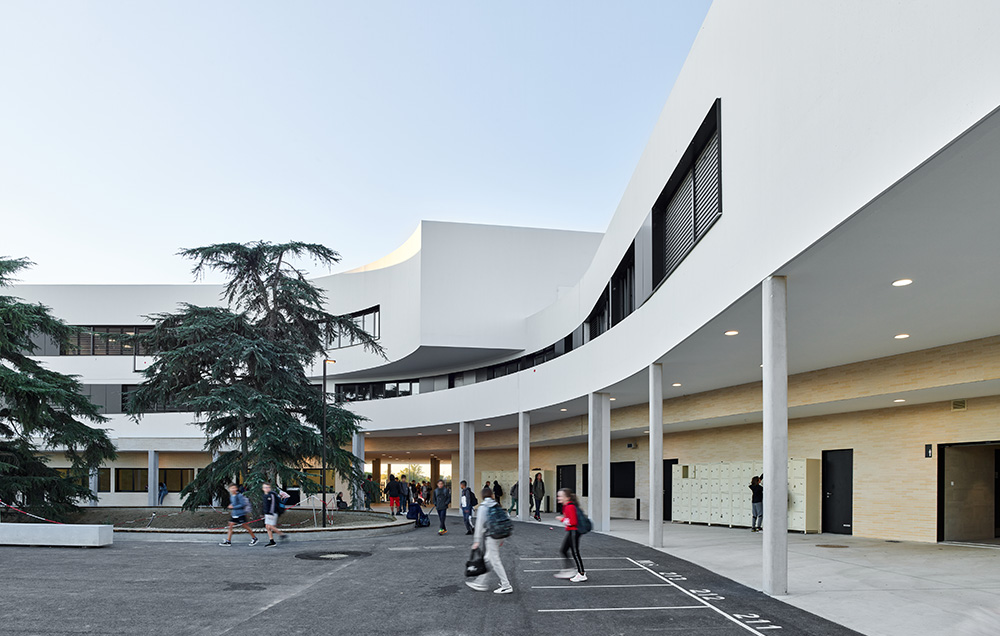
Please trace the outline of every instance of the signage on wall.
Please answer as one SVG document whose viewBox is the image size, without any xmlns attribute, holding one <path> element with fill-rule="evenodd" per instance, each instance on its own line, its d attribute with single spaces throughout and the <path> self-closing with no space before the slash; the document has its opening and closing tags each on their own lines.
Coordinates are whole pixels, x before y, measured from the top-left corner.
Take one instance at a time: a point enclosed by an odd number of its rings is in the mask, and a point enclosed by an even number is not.
<svg viewBox="0 0 1000 636">
<path fill-rule="evenodd" d="M 925 457 L 928 458 L 932 458 L 933 456 L 933 445 L 931 444 L 926 444 L 925 447 Z"/>
</svg>

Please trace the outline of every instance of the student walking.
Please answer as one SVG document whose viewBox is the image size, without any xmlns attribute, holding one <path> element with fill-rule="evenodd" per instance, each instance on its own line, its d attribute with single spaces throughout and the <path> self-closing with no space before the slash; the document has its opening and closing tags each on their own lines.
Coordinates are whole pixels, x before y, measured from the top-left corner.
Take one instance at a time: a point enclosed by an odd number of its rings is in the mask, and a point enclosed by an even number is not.
<svg viewBox="0 0 1000 636">
<path fill-rule="evenodd" d="M 165 497 L 169 492 L 167 487 L 164 482 L 160 482 L 158 490 L 158 505 L 162 506 Z"/>
<path fill-rule="evenodd" d="M 555 518 L 562 522 L 567 530 L 561 549 L 561 553 L 564 561 L 564 570 L 556 574 L 556 578 L 568 579 L 572 582 L 583 582 L 587 580 L 579 548 L 580 534 L 578 526 L 579 514 L 579 501 L 577 497 L 571 490 L 564 488 L 557 491 L 557 502 L 562 505 L 562 513 Z"/>
<path fill-rule="evenodd" d="M 536 473 L 535 479 L 531 486 L 531 490 L 530 494 L 534 501 L 535 508 L 534 517 L 536 521 L 540 521 L 541 503 L 545 495 L 545 487 L 541 473 Z M 530 511 L 530 502 L 529 504 L 529 513 Z"/>
<path fill-rule="evenodd" d="M 494 480 L 492 488 L 493 496 L 494 499 L 498 505 L 502 505 L 503 490 L 498 481 Z"/>
<path fill-rule="evenodd" d="M 460 507 L 463 517 L 463 521 L 467 531 L 466 534 L 469 535 L 473 534 L 473 527 L 471 520 L 473 509 L 478 503 L 477 499 L 471 489 L 467 485 L 467 481 L 460 481 Z"/>
<path fill-rule="evenodd" d="M 262 505 L 263 509 L 265 529 L 267 533 L 269 540 L 265 547 L 272 547 L 277 545 L 274 539 L 274 534 L 279 535 L 283 541 L 288 539 L 287 535 L 277 528 L 278 517 L 281 512 L 281 500 L 288 497 L 287 493 L 282 492 L 279 494 L 273 491 L 269 483 L 262 484 L 263 498 Z"/>
<path fill-rule="evenodd" d="M 751 532 L 757 532 L 762 530 L 763 514 L 763 489 L 762 485 L 763 479 L 763 475 L 753 477 L 748 488 L 752 491 L 751 501 L 752 513 L 752 525 Z"/>
<path fill-rule="evenodd" d="M 480 504 L 477 513 L 472 549 L 476 549 L 484 545 L 484 559 L 490 569 L 471 581 L 465 581 L 468 586 L 477 591 L 485 591 L 489 588 L 486 584 L 491 569 L 498 576 L 500 585 L 494 590 L 494 594 L 507 594 L 512 593 L 513 589 L 506 574 L 499 551 L 503 543 L 503 539 L 495 539 L 487 534 L 490 512 L 490 508 L 501 505 L 492 497 L 493 491 L 489 488 L 484 488 L 481 493 L 483 500 Z"/>
<path fill-rule="evenodd" d="M 445 487 L 445 481 L 439 480 L 436 488 L 433 493 L 433 500 L 439 517 L 440 523 L 439 535 L 447 534 L 446 523 L 446 514 L 451 501 L 451 493 L 450 489 Z"/>
<path fill-rule="evenodd" d="M 228 488 L 230 493 L 230 503 L 228 507 L 231 516 L 228 526 L 228 530 L 226 540 L 220 543 L 221 546 L 231 546 L 231 539 L 235 526 L 240 525 L 247 530 L 251 537 L 250 547 L 258 544 L 258 539 L 249 524 L 248 518 L 251 514 L 252 510 L 249 499 L 244 495 L 240 493 L 237 484 L 230 484 Z"/>
<path fill-rule="evenodd" d="M 510 491 L 511 502 L 511 506 L 508 511 L 511 514 L 516 514 L 518 507 L 518 488 L 519 490 L 518 482 L 515 482 Z"/>
</svg>

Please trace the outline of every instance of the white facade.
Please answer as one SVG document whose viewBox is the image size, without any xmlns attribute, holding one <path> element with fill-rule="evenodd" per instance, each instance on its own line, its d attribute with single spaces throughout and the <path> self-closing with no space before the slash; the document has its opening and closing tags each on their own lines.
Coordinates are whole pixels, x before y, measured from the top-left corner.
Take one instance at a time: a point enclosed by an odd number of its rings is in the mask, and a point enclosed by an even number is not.
<svg viewBox="0 0 1000 636">
<path fill-rule="evenodd" d="M 787 277 L 788 372 L 794 374 L 997 335 L 1000 216 L 1000 83 L 993 80 L 1000 55 L 1000 5 L 991 2 L 925 3 L 913 8 L 885 2 L 745 2 L 726 0 L 714 3 L 605 234 L 427 222 L 396 252 L 364 268 L 316 279 L 331 298 L 330 311 L 347 313 L 378 306 L 387 361 L 353 347 L 330 352 L 336 363 L 330 385 L 416 380 L 419 394 L 354 402 L 352 408 L 365 417 L 371 435 L 444 434 L 463 421 L 500 430 L 517 427 L 520 413 L 530 413 L 531 426 L 586 414 L 594 395 L 612 395 L 612 409 L 649 402 L 648 368 L 662 364 L 661 394 L 667 399 L 760 381 L 762 361 L 761 282 L 773 276 Z M 654 205 L 717 100 L 720 110 L 722 216 L 662 283 L 652 275 Z M 217 304 L 218 287 L 192 286 L 20 286 L 15 294 L 51 306 L 56 315 L 75 325 L 132 325 L 152 312 L 172 310 L 178 302 Z M 607 332 L 550 360 L 489 380 L 483 369 L 561 343 L 585 323 L 625 255 L 634 244 L 637 308 Z M 122 451 L 199 451 L 203 438 L 183 414 L 152 414 L 138 424 L 112 415 L 111 431 Z M 78 374 L 85 384 L 137 384 L 131 357 L 44 357 L 55 370 Z M 872 400 L 858 399 L 789 407 L 791 417 L 874 408 Z M 741 414 L 662 430 L 722 426 L 749 421 Z M 919 281 L 906 296 L 892 295 L 891 282 L 904 277 Z M 964 395 L 997 395 L 997 385 L 968 385 Z M 909 404 L 942 399 L 931 389 L 910 394 Z M 647 424 L 613 432 L 612 437 L 642 434 Z"/>
</svg>

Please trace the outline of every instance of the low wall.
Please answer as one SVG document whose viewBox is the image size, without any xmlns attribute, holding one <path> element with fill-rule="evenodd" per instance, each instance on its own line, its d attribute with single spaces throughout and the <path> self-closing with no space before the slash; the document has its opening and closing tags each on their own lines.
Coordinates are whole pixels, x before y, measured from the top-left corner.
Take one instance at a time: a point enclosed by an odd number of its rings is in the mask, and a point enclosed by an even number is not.
<svg viewBox="0 0 1000 636">
<path fill-rule="evenodd" d="M 112 545 L 113 541 L 113 527 L 108 525 L 46 524 L 28 523 L 0 523 L 0 545 L 39 546 L 72 547 L 97 547 Z"/>
</svg>

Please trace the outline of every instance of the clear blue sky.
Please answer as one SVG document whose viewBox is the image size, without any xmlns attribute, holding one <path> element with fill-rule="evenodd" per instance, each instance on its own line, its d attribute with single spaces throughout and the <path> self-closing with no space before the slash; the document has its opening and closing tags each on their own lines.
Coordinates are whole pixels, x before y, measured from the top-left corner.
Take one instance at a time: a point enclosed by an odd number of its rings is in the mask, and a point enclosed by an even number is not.
<svg viewBox="0 0 1000 636">
<path fill-rule="evenodd" d="M 0 8 L 0 255 L 29 257 L 38 264 L 21 279 L 26 283 L 190 283 L 189 264 L 174 255 L 177 249 L 227 241 L 307 239 L 341 251 L 344 269 L 376 260 L 402 243 L 423 219 L 604 231 L 710 5 L 704 0 L 525 2 L 212 1 L 82 1 L 4 3 Z"/>
</svg>

